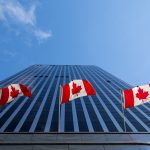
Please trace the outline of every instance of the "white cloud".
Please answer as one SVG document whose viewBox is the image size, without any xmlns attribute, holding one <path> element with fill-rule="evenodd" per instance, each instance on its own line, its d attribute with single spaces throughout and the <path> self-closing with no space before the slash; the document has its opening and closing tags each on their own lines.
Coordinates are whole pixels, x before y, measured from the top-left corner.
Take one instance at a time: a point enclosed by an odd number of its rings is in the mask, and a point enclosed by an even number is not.
<svg viewBox="0 0 150 150">
<path fill-rule="evenodd" d="M 15 51 L 13 50 L 0 50 L 2 51 L 0 59 L 0 62 L 9 62 L 15 59 L 17 58 L 15 57 L 19 54 Z"/>
<path fill-rule="evenodd" d="M 9 21 L 9 19 L 11 19 L 17 22 L 19 22 L 25 24 L 31 25 L 35 25 L 36 18 L 35 15 L 35 11 L 36 5 L 34 4 L 27 10 L 18 2 L 17 1 L 3 0 L 0 3 L 0 9 L 1 7 L 0 14 L 0 20 Z"/>
<path fill-rule="evenodd" d="M 4 55 L 5 55 L 9 57 L 15 57 L 17 55 L 16 51 L 5 50 L 3 51 Z"/>
<path fill-rule="evenodd" d="M 45 40 L 52 36 L 52 33 L 50 31 L 46 32 L 41 30 L 38 30 L 34 31 L 36 37 L 41 41 Z"/>
<path fill-rule="evenodd" d="M 25 8 L 18 0 L 0 0 L 0 22 L 7 22 L 9 24 L 9 28 L 12 24 L 16 23 L 15 24 L 19 27 L 14 29 L 15 31 L 15 33 L 20 33 L 20 31 L 18 31 L 21 24 L 24 30 L 29 32 L 29 35 L 33 34 L 36 38 L 38 41 L 45 40 L 51 37 L 51 32 L 42 31 L 37 25 L 36 18 L 35 10 L 37 5 L 33 3 L 29 8 Z"/>
</svg>

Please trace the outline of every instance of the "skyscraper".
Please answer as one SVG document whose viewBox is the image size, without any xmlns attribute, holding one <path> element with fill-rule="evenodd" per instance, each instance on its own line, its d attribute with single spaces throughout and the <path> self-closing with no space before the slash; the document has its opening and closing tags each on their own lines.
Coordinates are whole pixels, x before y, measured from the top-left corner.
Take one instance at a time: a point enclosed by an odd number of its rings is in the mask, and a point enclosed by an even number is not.
<svg viewBox="0 0 150 150">
<path fill-rule="evenodd" d="M 128 84 L 107 72 L 100 68 L 95 66 L 73 65 L 33 65 L 22 71 L 0 82 L 0 86 L 4 87 L 12 83 L 21 83 L 26 85 L 30 87 L 32 91 L 33 95 L 31 99 L 24 97 L 20 97 L 10 103 L 5 105 L 1 107 L 0 114 L 0 132 L 67 132 L 135 132 L 150 132 L 150 104 L 148 103 L 134 108 L 123 110 L 123 103 L 121 95 L 121 90 L 131 88 L 132 86 Z M 61 105 L 60 118 L 59 117 L 59 111 L 60 85 L 64 85 L 74 79 L 86 79 L 90 81 L 95 89 L 97 93 L 95 96 L 82 97 L 68 103 Z"/>
</svg>

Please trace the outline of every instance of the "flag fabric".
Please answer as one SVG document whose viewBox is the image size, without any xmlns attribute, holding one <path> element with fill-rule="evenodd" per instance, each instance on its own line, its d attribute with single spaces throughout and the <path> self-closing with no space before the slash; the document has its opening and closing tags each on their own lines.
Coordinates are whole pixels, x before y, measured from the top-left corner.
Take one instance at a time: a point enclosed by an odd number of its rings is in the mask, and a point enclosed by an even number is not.
<svg viewBox="0 0 150 150">
<path fill-rule="evenodd" d="M 16 97 L 20 96 L 24 96 L 31 97 L 32 95 L 30 89 L 26 86 L 22 84 L 11 84 L 7 87 L 3 88 L 0 89 L 0 105 L 3 105 L 10 102 L 16 98 Z"/>
<path fill-rule="evenodd" d="M 138 86 L 131 89 L 124 90 L 123 93 L 124 104 L 124 108 L 129 108 L 140 105 L 141 104 L 145 103 L 150 101 L 150 84 L 147 84 L 149 85 Z"/>
<path fill-rule="evenodd" d="M 72 100 L 80 97 L 85 96 L 95 95 L 96 93 L 93 87 L 89 81 L 85 80 L 74 80 L 69 83 L 63 86 L 62 85 L 61 91 L 62 89 L 61 94 L 62 92 L 61 97 L 61 104 L 68 102 Z"/>
</svg>

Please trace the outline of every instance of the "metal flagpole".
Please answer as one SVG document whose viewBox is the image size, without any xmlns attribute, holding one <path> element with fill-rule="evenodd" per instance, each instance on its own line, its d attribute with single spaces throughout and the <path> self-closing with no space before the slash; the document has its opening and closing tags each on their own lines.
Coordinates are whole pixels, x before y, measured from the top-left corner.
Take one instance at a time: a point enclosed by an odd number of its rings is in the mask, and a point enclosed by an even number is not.
<svg viewBox="0 0 150 150">
<path fill-rule="evenodd" d="M 124 107 L 123 94 L 121 89 L 120 92 L 121 96 L 122 106 L 123 118 L 124 130 L 126 133 L 126 129 L 125 118 Z"/>
<path fill-rule="evenodd" d="M 59 104 L 58 117 L 58 133 L 60 130 L 60 113 L 61 113 L 60 109 L 61 105 L 60 107 L 61 103 L 60 105 L 61 97 L 61 86 L 60 86 L 59 99 Z"/>
</svg>

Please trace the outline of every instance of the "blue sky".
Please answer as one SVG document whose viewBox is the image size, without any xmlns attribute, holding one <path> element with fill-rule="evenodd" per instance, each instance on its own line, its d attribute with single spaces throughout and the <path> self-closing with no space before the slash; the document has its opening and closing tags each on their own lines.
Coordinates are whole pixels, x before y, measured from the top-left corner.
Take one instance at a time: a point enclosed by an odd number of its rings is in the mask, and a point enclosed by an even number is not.
<svg viewBox="0 0 150 150">
<path fill-rule="evenodd" d="M 138 85 L 150 83 L 150 35 L 150 1 L 148 0 L 140 1 L 142 0 L 31 0 L 0 0 L 0 71 L 0 81 L 32 64 L 73 64 L 96 65 L 100 67 L 133 85 Z"/>
</svg>

